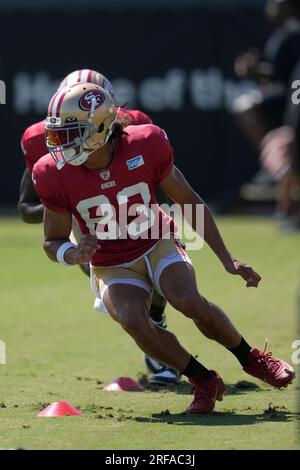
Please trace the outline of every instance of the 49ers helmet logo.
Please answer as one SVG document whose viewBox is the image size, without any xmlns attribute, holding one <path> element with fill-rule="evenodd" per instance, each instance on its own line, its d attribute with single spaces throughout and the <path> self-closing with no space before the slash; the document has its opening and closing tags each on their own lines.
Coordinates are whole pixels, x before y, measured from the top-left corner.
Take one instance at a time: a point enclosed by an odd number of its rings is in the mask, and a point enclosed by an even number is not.
<svg viewBox="0 0 300 470">
<path fill-rule="evenodd" d="M 103 92 L 97 89 L 93 89 L 88 91 L 87 91 L 82 95 L 81 96 L 79 102 L 79 106 L 82 110 L 86 111 L 90 111 L 91 109 L 92 103 L 94 99 L 96 102 L 95 109 L 99 107 L 103 104 L 105 100 L 105 96 Z"/>
</svg>

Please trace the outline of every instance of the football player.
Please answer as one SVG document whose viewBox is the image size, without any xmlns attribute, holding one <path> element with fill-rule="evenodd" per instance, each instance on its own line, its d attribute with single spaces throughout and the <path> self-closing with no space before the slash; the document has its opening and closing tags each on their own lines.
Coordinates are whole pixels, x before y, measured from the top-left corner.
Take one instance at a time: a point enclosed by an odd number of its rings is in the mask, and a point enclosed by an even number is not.
<svg viewBox="0 0 300 470">
<path fill-rule="evenodd" d="M 44 207 L 37 195 L 33 186 L 31 175 L 34 164 L 44 155 L 48 153 L 45 138 L 45 119 L 32 125 L 25 130 L 21 140 L 21 146 L 25 159 L 26 167 L 21 180 L 19 196 L 18 208 L 23 220 L 27 223 L 41 223 L 43 219 Z M 84 82 L 92 83 L 103 87 L 110 95 L 114 101 L 114 93 L 113 88 L 109 80 L 103 75 L 96 71 L 89 69 L 85 69 L 75 71 L 66 76 L 60 84 L 58 89 L 77 83 Z M 147 367 L 152 374 L 150 381 L 154 384 L 160 384 L 177 383 L 180 379 L 180 375 L 177 371 L 173 370 L 149 357 L 144 354 L 144 360 Z M 166 306 L 166 300 L 154 290 L 150 310 L 150 314 L 153 321 L 160 326 L 166 328 L 166 320 L 164 311 Z M 130 110 L 119 108 L 119 119 L 125 119 L 128 124 L 137 125 L 152 123 L 150 117 L 138 110 Z M 73 227 L 72 234 L 74 241 L 77 241 L 81 235 L 76 222 L 74 222 Z M 161 204 L 166 202 L 166 197 L 164 193 L 160 191 L 158 201 Z M 85 274 L 89 275 L 89 268 L 88 264 L 83 264 L 79 266 Z M 96 300 L 95 309 L 99 308 Z"/>
<path fill-rule="evenodd" d="M 21 140 L 21 147 L 25 158 L 26 168 L 21 179 L 19 199 L 18 204 L 18 208 L 22 218 L 27 223 L 41 223 L 43 220 L 43 206 L 36 194 L 32 184 L 31 174 L 34 164 L 44 155 L 48 153 L 45 138 L 45 120 L 41 120 L 27 128 L 23 134 Z M 67 85 L 71 85 L 75 83 L 86 82 L 94 83 L 106 89 L 114 100 L 114 94 L 112 85 L 106 77 L 98 72 L 90 69 L 84 69 L 75 71 L 66 76 L 60 84 L 58 90 Z M 126 118 L 130 124 L 135 125 L 152 123 L 150 117 L 138 110 L 127 110 L 120 108 L 119 114 L 120 118 Z"/>
<path fill-rule="evenodd" d="M 293 368 L 287 363 L 249 345 L 220 308 L 203 297 L 197 289 L 195 274 L 191 261 L 176 240 L 174 222 L 157 204 L 155 193 L 158 186 L 174 201 L 183 208 L 187 204 L 193 208 L 191 222 L 194 229 L 198 230 L 197 214 L 199 205 L 204 208 L 204 239 L 219 259 L 227 272 L 241 277 L 248 287 L 258 287 L 261 278 L 251 267 L 235 259 L 228 250 L 208 208 L 173 163 L 173 150 L 165 132 L 155 125 L 128 126 L 124 129 L 118 120 L 118 112 L 109 93 L 98 86 L 86 83 L 63 88 L 50 101 L 46 123 L 47 145 L 50 153 L 39 160 L 33 168 L 33 181 L 38 195 L 45 208 L 44 221 L 45 237 L 44 248 L 50 260 L 69 266 L 90 262 L 93 287 L 103 311 L 107 311 L 122 327 L 145 353 L 188 377 L 193 386 L 194 399 L 187 412 L 203 414 L 213 411 L 216 400 L 221 400 L 225 392 L 225 386 L 219 374 L 200 363 L 181 345 L 174 334 L 152 322 L 148 312 L 149 297 L 153 286 L 175 308 L 191 319 L 202 333 L 227 348 L 238 360 L 245 372 L 278 388 L 287 386 L 295 376 Z M 77 245 L 71 243 L 69 238 L 72 226 L 72 215 L 76 218 L 83 235 Z"/>
</svg>

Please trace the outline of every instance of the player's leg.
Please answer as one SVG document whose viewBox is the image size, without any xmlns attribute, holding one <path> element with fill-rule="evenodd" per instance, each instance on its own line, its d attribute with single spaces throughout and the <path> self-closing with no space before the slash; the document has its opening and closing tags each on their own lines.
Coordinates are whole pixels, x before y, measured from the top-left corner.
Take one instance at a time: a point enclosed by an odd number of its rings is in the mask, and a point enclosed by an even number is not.
<svg viewBox="0 0 300 470">
<path fill-rule="evenodd" d="M 295 375 L 293 368 L 283 361 L 275 358 L 269 353 L 268 354 L 251 347 L 244 339 L 221 308 L 204 298 L 199 292 L 197 288 L 194 271 L 191 265 L 185 262 L 177 262 L 168 266 L 161 272 L 159 280 L 159 287 L 170 303 L 175 308 L 180 311 L 193 320 L 198 329 L 209 338 L 213 339 L 225 347 L 234 354 L 247 373 L 263 380 L 276 387 L 282 387 L 288 385 L 293 379 Z"/>
<path fill-rule="evenodd" d="M 150 378 L 150 382 L 154 384 L 159 384 L 161 385 L 173 383 L 177 383 L 180 381 L 181 375 L 179 372 L 164 365 L 152 359 L 150 356 L 144 355 L 145 363 L 149 371 L 153 373 L 152 377 Z M 167 302 L 164 296 L 160 295 L 155 288 L 153 288 L 151 305 L 149 311 L 152 321 L 163 328 L 167 328 L 166 317 L 164 312 Z M 185 249 L 185 245 L 179 240 L 178 243 L 182 249 Z"/>
<path fill-rule="evenodd" d="M 155 360 L 146 354 L 144 354 L 145 365 L 152 375 L 150 377 L 150 382 L 153 384 L 163 385 L 168 384 L 175 384 L 179 382 L 182 375 L 177 371 Z M 165 298 L 159 294 L 154 287 L 152 294 L 152 298 L 149 313 L 151 320 L 158 326 L 163 328 L 167 328 L 166 317 L 164 311 L 167 303 Z"/>
<path fill-rule="evenodd" d="M 118 322 L 122 327 L 134 340 L 139 347 L 148 355 L 161 362 L 179 370 L 184 369 L 189 360 L 190 355 L 180 344 L 174 334 L 169 331 L 159 327 L 152 322 L 148 313 L 148 302 L 149 296 L 145 290 L 135 286 L 123 284 L 112 284 L 105 292 L 103 300 L 108 311 L 114 320 Z"/>
<path fill-rule="evenodd" d="M 195 324 L 205 336 L 218 342 L 227 348 L 233 348 L 237 347 L 241 340 L 241 336 L 224 312 L 217 306 L 205 299 L 198 291 L 193 267 L 189 263 L 181 262 L 177 262 L 166 267 L 160 277 L 160 286 L 164 294 L 172 306 L 193 320 Z"/>
<path fill-rule="evenodd" d="M 181 375 L 179 372 L 154 360 L 150 356 L 144 355 L 145 364 L 149 371 L 153 374 L 149 381 L 154 384 L 163 384 L 178 383 L 180 379 Z M 167 328 L 165 310 L 167 302 L 165 298 L 159 294 L 154 287 L 152 294 L 152 299 L 149 311 L 150 316 L 153 322 L 160 327 Z M 159 205 L 165 204 L 169 205 L 171 201 L 165 193 L 159 188 L 157 188 L 156 193 L 156 198 Z"/>
<path fill-rule="evenodd" d="M 153 291 L 151 303 L 149 311 L 150 316 L 153 321 L 157 324 L 162 327 L 166 325 L 166 320 L 165 313 L 164 313 L 167 302 L 165 298 L 159 294 L 155 288 L 154 287 Z"/>
<path fill-rule="evenodd" d="M 131 335 L 142 350 L 153 358 L 178 370 L 182 367 L 182 360 L 185 367 L 187 354 L 179 344 L 175 336 L 167 330 L 156 325 L 151 319 L 149 315 L 149 303 L 152 287 L 151 282 L 147 276 L 147 272 L 144 260 L 142 259 L 130 267 L 118 267 L 94 268 L 92 272 L 92 287 L 99 301 L 98 306 L 105 310 Z"/>
<path fill-rule="evenodd" d="M 122 285 L 114 284 L 105 291 L 104 298 L 104 302 L 110 314 L 134 340 L 139 347 L 148 355 L 180 371 L 189 378 L 192 383 L 195 397 L 188 409 L 189 412 L 202 414 L 211 412 L 214 408 L 216 400 L 221 400 L 225 391 L 225 387 L 223 381 L 214 371 L 210 371 L 192 357 L 181 345 L 174 334 L 167 330 L 156 326 L 151 320 L 148 314 L 147 299 L 147 294 L 143 289 L 128 285 Z"/>
<path fill-rule="evenodd" d="M 137 271 L 140 269 L 145 272 L 144 274 L 128 269 L 120 267 L 118 268 L 97 268 L 92 271 L 91 280 L 92 288 L 96 296 L 94 307 L 98 312 L 107 312 L 103 299 L 106 288 L 119 281 L 119 283 L 127 283 L 141 287 L 149 294 L 151 294 L 152 286 L 146 276 L 147 273 L 144 261 L 140 259 L 139 263 L 135 264 Z M 177 383 L 180 379 L 180 373 L 176 370 L 172 369 L 167 365 L 144 353 L 145 362 L 150 371 L 154 374 L 150 380 L 157 384 L 160 383 Z M 157 326 L 162 328 L 166 326 L 161 322 L 157 322 L 152 319 L 152 322 Z M 149 310 L 149 301 L 147 307 Z M 166 300 L 163 298 L 164 304 Z"/>
<path fill-rule="evenodd" d="M 206 336 L 219 342 L 226 347 L 234 347 L 238 345 L 241 339 L 241 336 L 221 309 L 208 303 L 200 294 L 197 288 L 195 275 L 191 260 L 177 241 L 164 239 L 160 241 L 152 252 L 148 256 L 152 271 L 153 282 L 159 294 L 163 296 L 169 301 L 172 306 L 192 319 Z"/>
<path fill-rule="evenodd" d="M 176 383 L 179 382 L 181 374 L 177 371 L 155 361 L 149 356 L 145 355 L 144 357 L 147 368 L 154 374 L 150 379 L 151 383 L 160 384 Z M 159 326 L 165 328 L 167 327 L 166 322 L 165 308 L 167 303 L 165 298 L 158 293 L 154 286 L 152 297 L 152 300 L 149 311 L 152 321 Z M 157 188 L 156 193 L 156 197 L 157 201 L 160 206 L 165 204 L 169 205 L 171 202 L 168 196 L 159 188 Z"/>
<path fill-rule="evenodd" d="M 126 268 L 93 269 L 92 277 L 94 281 L 94 290 L 99 299 L 98 306 L 101 304 L 132 338 L 136 343 L 146 354 L 176 370 L 180 371 L 191 380 L 200 380 L 206 390 L 199 391 L 199 387 L 195 386 L 195 394 L 201 395 L 193 403 L 189 410 L 196 413 L 209 413 L 214 407 L 215 401 L 222 398 L 225 387 L 220 377 L 214 372 L 209 370 L 195 359 L 182 347 L 173 333 L 154 324 L 151 320 L 149 314 L 148 304 L 151 287 L 148 278 Z M 95 290 L 95 282 L 99 287 Z"/>
</svg>

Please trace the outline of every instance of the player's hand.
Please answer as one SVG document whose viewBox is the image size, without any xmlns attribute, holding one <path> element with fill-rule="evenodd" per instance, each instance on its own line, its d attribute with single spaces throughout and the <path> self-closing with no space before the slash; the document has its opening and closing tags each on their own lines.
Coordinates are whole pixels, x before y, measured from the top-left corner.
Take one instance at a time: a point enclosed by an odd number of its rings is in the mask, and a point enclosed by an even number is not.
<svg viewBox="0 0 300 470">
<path fill-rule="evenodd" d="M 261 279 L 260 275 L 254 271 L 254 269 L 250 266 L 235 259 L 232 259 L 230 262 L 225 265 L 225 268 L 227 272 L 233 275 L 238 275 L 242 277 L 246 282 L 246 287 L 258 287 L 259 283 Z"/>
<path fill-rule="evenodd" d="M 76 248 L 68 250 L 65 255 L 65 262 L 72 264 L 84 264 L 89 263 L 96 252 L 100 247 L 96 236 L 89 234 L 84 234 L 81 238 Z"/>
</svg>

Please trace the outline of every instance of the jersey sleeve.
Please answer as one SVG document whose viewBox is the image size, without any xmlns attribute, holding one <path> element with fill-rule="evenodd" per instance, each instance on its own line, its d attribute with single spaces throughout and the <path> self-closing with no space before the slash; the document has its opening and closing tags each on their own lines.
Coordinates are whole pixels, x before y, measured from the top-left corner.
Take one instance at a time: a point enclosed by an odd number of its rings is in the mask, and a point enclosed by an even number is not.
<svg viewBox="0 0 300 470">
<path fill-rule="evenodd" d="M 31 173 L 36 162 L 43 156 L 48 153 L 45 141 L 44 132 L 41 132 L 34 134 L 28 129 L 23 134 L 20 142 L 25 161 L 28 170 Z"/>
<path fill-rule="evenodd" d="M 152 124 L 152 121 L 150 117 L 145 113 L 139 110 L 132 110 L 121 108 L 119 110 L 119 117 L 121 120 L 124 119 L 127 121 L 127 125 L 141 125 Z"/>
<path fill-rule="evenodd" d="M 170 172 L 172 168 L 174 163 L 173 150 L 172 146 L 165 131 L 160 128 L 155 126 L 156 133 L 153 136 L 153 141 L 151 144 L 153 151 L 153 159 L 154 167 L 156 178 L 157 183 L 163 180 Z"/>
<path fill-rule="evenodd" d="M 139 110 L 130 110 L 129 109 L 128 114 L 130 120 L 130 124 L 133 125 L 137 125 L 152 124 L 152 121 L 150 117 L 145 113 Z"/>
<path fill-rule="evenodd" d="M 52 167 L 48 168 L 41 159 L 38 163 L 34 165 L 32 173 L 32 179 L 35 190 L 40 199 L 42 204 L 47 208 L 52 211 L 57 212 L 71 212 L 68 201 L 65 196 L 60 190 L 59 179 L 59 175 L 54 175 L 54 171 L 59 171 Z"/>
<path fill-rule="evenodd" d="M 33 156 L 32 148 L 30 140 L 27 136 L 26 132 L 26 130 L 22 136 L 20 143 L 23 154 L 28 171 L 31 173 L 34 165 L 36 162 L 34 157 Z"/>
</svg>

